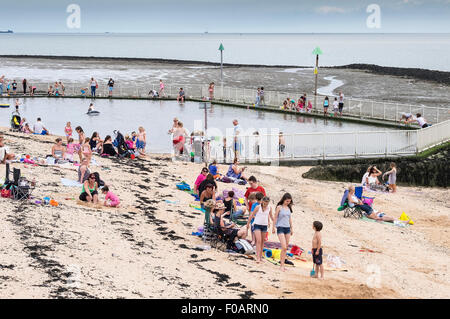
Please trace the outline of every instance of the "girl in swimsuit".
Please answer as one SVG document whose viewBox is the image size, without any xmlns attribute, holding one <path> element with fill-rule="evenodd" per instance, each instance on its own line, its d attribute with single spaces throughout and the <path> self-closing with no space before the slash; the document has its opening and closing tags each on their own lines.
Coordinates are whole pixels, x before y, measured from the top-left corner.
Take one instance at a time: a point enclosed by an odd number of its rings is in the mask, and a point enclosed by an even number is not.
<svg viewBox="0 0 450 319">
<path fill-rule="evenodd" d="M 211 82 L 208 89 L 209 93 L 209 99 L 212 100 L 213 100 L 214 96 L 214 86 L 215 86 L 214 82 Z"/>
<path fill-rule="evenodd" d="M 68 142 L 69 144 L 69 140 L 72 136 L 72 133 L 71 122 L 67 122 L 65 129 L 65 134 Z"/>
<path fill-rule="evenodd" d="M 160 80 L 160 84 L 159 97 L 164 96 L 165 96 L 164 89 L 164 84 L 162 80 Z"/>
<path fill-rule="evenodd" d="M 79 136 L 79 140 L 78 144 L 75 144 L 75 148 L 74 149 L 76 153 L 78 153 L 80 159 L 80 163 L 81 162 L 83 158 L 81 149 L 81 145 L 83 145 L 86 138 L 85 134 L 83 130 L 79 125 L 76 129 L 75 129 Z"/>
<path fill-rule="evenodd" d="M 73 155 L 75 151 L 75 144 L 72 142 L 74 141 L 73 138 L 70 137 L 68 140 L 68 142 L 66 148 L 65 158 L 70 161 L 73 162 Z"/>
<path fill-rule="evenodd" d="M 89 141 L 90 143 L 90 138 L 86 137 L 85 140 L 84 144 L 82 146 L 82 153 L 84 156 L 84 157 L 88 160 L 89 164 L 92 156 L 92 151 Z"/>
</svg>

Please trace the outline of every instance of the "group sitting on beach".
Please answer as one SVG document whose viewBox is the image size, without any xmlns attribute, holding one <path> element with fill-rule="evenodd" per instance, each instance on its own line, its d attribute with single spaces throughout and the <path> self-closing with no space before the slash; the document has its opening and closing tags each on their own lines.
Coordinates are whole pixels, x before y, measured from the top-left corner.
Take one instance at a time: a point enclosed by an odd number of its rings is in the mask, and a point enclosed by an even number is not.
<svg viewBox="0 0 450 319">
<path fill-rule="evenodd" d="M 194 184 L 194 192 L 199 199 L 202 209 L 211 209 L 210 222 L 216 229 L 220 229 L 227 238 L 229 243 L 242 239 L 246 239 L 250 231 L 251 239 L 251 244 L 254 248 L 256 253 L 256 263 L 262 263 L 263 251 L 268 232 L 277 233 L 281 246 L 280 269 L 286 271 L 285 263 L 290 239 L 293 233 L 292 219 L 293 205 L 292 196 L 286 192 L 273 209 L 265 189 L 253 175 L 247 178 L 249 185 L 244 194 L 238 194 L 233 191 L 226 191 L 222 194 L 219 193 L 217 181 L 221 180 L 216 161 L 213 161 L 208 167 L 203 167 Z M 243 178 L 242 174 L 245 168 L 239 168 L 239 161 L 235 160 L 230 169 L 236 177 Z M 321 263 L 320 261 L 323 252 L 317 248 L 314 255 L 319 267 Z M 237 220 L 242 221 L 240 228 L 236 222 Z"/>
<path fill-rule="evenodd" d="M 374 165 L 369 166 L 366 172 L 362 178 L 361 185 L 368 188 L 368 189 L 386 191 L 392 191 L 394 194 L 397 190 L 396 182 L 397 176 L 397 170 L 395 162 L 390 162 L 390 170 L 383 173 Z M 388 180 L 387 183 L 383 183 L 377 178 L 381 175 L 383 180 L 385 176 L 388 176 Z"/>
</svg>

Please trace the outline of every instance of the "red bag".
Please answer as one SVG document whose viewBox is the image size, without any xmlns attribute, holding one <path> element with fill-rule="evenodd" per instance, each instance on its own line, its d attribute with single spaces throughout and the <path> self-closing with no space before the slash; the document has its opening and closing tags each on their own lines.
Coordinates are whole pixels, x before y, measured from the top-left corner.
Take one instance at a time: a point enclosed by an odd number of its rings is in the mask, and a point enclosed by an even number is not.
<svg viewBox="0 0 450 319">
<path fill-rule="evenodd" d="M 1 197 L 8 198 L 12 197 L 11 196 L 11 190 L 6 189 L 2 189 L 1 192 Z"/>
</svg>

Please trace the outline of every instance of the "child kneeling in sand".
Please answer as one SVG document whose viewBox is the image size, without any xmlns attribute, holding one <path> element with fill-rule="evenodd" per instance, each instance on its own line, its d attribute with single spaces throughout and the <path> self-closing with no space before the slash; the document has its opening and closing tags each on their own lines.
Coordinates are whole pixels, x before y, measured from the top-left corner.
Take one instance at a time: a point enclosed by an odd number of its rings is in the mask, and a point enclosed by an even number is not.
<svg viewBox="0 0 450 319">
<path fill-rule="evenodd" d="M 120 203 L 120 199 L 115 194 L 110 191 L 108 186 L 104 186 L 101 190 L 103 194 L 106 194 L 104 204 L 104 206 L 113 207 L 119 207 Z"/>
</svg>

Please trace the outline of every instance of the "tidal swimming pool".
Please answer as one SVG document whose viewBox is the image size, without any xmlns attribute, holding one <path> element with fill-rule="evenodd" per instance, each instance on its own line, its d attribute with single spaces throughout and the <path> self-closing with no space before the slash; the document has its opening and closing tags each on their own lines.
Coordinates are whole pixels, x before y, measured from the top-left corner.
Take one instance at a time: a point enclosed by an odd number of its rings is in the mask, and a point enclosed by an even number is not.
<svg viewBox="0 0 450 319">
<path fill-rule="evenodd" d="M 168 131 L 171 127 L 174 116 L 184 123 L 184 127 L 189 131 L 202 129 L 204 124 L 204 111 L 198 102 L 187 102 L 181 105 L 175 101 L 168 101 L 104 99 L 92 100 L 88 98 L 26 98 L 21 100 L 20 113 L 32 127 L 38 117 L 41 117 L 42 121 L 52 134 L 63 135 L 66 122 L 70 121 L 73 129 L 77 126 L 82 126 L 87 136 L 91 136 L 92 132 L 97 131 L 103 139 L 107 134 L 113 136 L 113 130 L 120 130 L 124 135 L 138 130 L 139 125 L 146 129 L 148 142 L 147 151 L 154 153 L 170 153 L 172 145 Z M 250 134 L 255 131 L 270 133 L 270 129 L 277 129 L 286 134 L 293 133 L 371 131 L 383 131 L 391 129 L 354 123 L 319 119 L 307 116 L 275 113 L 258 111 L 219 105 L 213 105 L 211 109 L 207 110 L 208 117 L 207 121 L 209 129 L 214 128 L 212 135 L 219 135 L 215 132 L 221 131 L 223 135 L 232 131 L 233 126 L 232 121 L 237 118 L 242 129 Z M 0 108 L 0 126 L 10 126 L 11 113 L 14 109 L 14 98 L 0 98 L 0 104 L 11 104 L 10 108 Z M 90 116 L 86 114 L 90 102 L 94 103 L 95 110 L 100 111 L 99 116 Z"/>
</svg>

